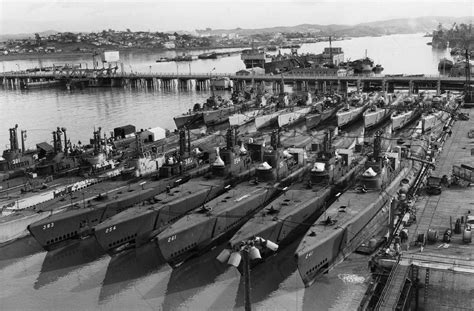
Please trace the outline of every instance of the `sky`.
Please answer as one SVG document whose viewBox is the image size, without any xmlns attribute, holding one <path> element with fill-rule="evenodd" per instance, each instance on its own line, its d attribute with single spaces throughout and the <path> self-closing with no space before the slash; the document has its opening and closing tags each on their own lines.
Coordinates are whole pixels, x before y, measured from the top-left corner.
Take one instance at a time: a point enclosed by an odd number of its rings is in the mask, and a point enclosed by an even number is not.
<svg viewBox="0 0 474 311">
<path fill-rule="evenodd" d="M 48 30 L 82 32 L 100 31 L 104 29 L 124 30 L 128 28 L 134 31 L 144 30 L 159 31 L 188 30 L 203 29 L 209 27 L 214 29 L 255 28 L 278 26 L 292 26 L 305 23 L 314 24 L 353 24 L 397 18 L 428 16 L 474 16 L 474 0 L 357 0 L 353 1 L 345 0 L 209 0 L 50 0 L 0 0 L 0 34 L 32 33 Z"/>
</svg>

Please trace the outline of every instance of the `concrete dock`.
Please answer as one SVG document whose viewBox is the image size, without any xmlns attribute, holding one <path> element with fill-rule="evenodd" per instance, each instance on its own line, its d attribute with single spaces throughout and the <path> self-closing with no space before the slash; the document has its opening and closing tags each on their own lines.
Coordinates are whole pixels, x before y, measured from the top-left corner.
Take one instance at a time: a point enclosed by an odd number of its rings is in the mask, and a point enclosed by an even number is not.
<svg viewBox="0 0 474 311">
<path fill-rule="evenodd" d="M 383 293 L 377 306 L 377 310 L 474 310 L 474 242 L 463 242 L 463 232 L 467 215 L 474 215 L 474 185 L 464 181 L 457 185 L 443 186 L 441 195 L 431 195 L 421 194 L 416 203 L 416 222 L 409 227 L 409 249 L 403 249 L 398 264 L 392 271 Z M 474 139 L 468 137 L 469 130 L 474 129 L 474 115 L 473 110 L 461 109 L 463 113 L 470 114 L 470 119 L 466 121 L 457 120 L 452 127 L 452 135 L 448 137 L 436 161 L 436 168 L 430 175 L 439 177 L 452 175 L 453 165 L 466 165 L 474 167 Z M 442 237 L 447 229 L 451 229 L 453 233 L 450 242 L 445 242 Z M 461 226 L 461 233 L 455 233 L 455 224 L 457 219 L 463 219 Z M 429 237 L 424 245 L 418 242 L 419 234 Z M 406 295 L 407 287 L 413 287 L 410 295 Z M 437 239 L 433 238 L 436 233 Z M 428 230 L 432 231 L 429 235 Z"/>
</svg>

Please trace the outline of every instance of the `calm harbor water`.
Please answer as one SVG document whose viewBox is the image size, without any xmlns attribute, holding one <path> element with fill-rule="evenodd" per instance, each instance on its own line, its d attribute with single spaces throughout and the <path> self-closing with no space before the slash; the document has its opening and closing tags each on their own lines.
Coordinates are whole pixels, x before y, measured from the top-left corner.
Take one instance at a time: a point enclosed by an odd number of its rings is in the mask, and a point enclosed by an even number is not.
<svg viewBox="0 0 474 311">
<path fill-rule="evenodd" d="M 67 247 L 50 252 L 43 251 L 32 238 L 28 237 L 0 248 L 0 310 L 191 310 L 243 310 L 243 281 L 236 269 L 221 265 L 215 260 L 220 247 L 173 270 L 163 262 L 154 243 L 112 258 L 101 251 L 94 239 L 88 239 Z M 50 89 L 25 91 L 0 90 L 0 150 L 8 143 L 8 128 L 18 124 L 20 128 L 28 130 L 27 146 L 33 147 L 37 142 L 52 141 L 50 132 L 58 126 L 67 128 L 71 142 L 88 141 L 94 128 L 101 126 L 107 133 L 118 125 L 133 124 L 139 129 L 157 126 L 174 129 L 173 116 L 189 109 L 197 102 L 201 102 L 209 96 L 209 91 L 160 91 L 113 88 L 92 88 L 81 90 Z M 293 260 L 296 242 L 252 271 L 252 303 L 256 310 L 355 310 L 370 280 L 366 257 L 355 254 L 308 288 L 304 288 Z M 418 34 L 356 39 L 334 42 L 332 46 L 342 46 L 347 58 L 356 59 L 364 56 L 366 48 L 368 56 L 385 67 L 384 73 L 437 74 L 438 60 L 446 55 L 448 51 L 435 51 L 425 44 L 431 39 Z M 190 64 L 154 63 L 163 54 L 131 53 L 123 56 L 126 70 L 166 72 L 191 70 L 195 72 L 208 72 L 215 67 L 217 72 L 234 72 L 244 67 L 238 56 L 206 61 L 197 61 Z M 9 60 L 3 62 L 4 70 L 37 67 L 37 60 Z M 88 62 L 84 58 L 43 60 L 43 67 L 56 63 Z M 305 44 L 300 51 L 319 53 L 328 43 Z"/>
<path fill-rule="evenodd" d="M 20 90 L 0 90 L 0 142 L 1 150 L 8 142 L 8 129 L 18 123 L 20 128 L 28 131 L 26 145 L 32 147 L 39 142 L 52 140 L 50 132 L 58 126 L 67 128 L 72 143 L 88 141 L 94 128 L 102 127 L 107 134 L 115 127 L 133 123 L 138 129 L 158 126 L 174 130 L 173 116 L 186 111 L 198 102 L 202 102 L 210 95 L 209 91 L 197 91 L 143 90 L 116 88 L 88 88 L 81 90 L 77 89 L 69 91 L 64 89 Z M 424 37 L 420 34 L 365 37 L 333 42 L 333 46 L 341 46 L 347 59 L 355 59 L 364 57 L 366 52 L 374 61 L 383 65 L 385 74 L 437 74 L 437 64 L 442 57 L 449 56 L 448 50 L 435 50 L 425 44 L 432 39 Z M 192 72 L 209 73 L 214 67 L 218 73 L 235 72 L 244 68 L 239 55 L 213 60 L 201 60 L 179 63 L 155 63 L 161 56 L 174 56 L 175 52 L 152 53 L 140 52 L 121 53 L 125 71 L 152 72 Z M 38 67 L 38 59 L 2 60 L 0 55 L 0 61 L 5 71 Z M 54 64 L 77 63 L 92 65 L 92 58 L 84 55 L 79 57 L 65 57 L 53 59 L 42 59 L 42 66 L 50 66 Z M 302 45 L 299 53 L 320 53 L 329 43 L 322 42 Z M 204 51 L 193 51 L 194 55 Z"/>
</svg>

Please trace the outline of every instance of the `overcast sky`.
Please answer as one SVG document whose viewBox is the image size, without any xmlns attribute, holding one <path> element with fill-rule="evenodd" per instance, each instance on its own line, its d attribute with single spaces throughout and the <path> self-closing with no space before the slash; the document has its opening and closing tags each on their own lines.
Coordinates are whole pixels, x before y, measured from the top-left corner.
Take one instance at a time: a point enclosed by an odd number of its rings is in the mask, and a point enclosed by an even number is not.
<svg viewBox="0 0 474 311">
<path fill-rule="evenodd" d="M 347 0 L 222 0 L 215 1 L 203 0 L 176 0 L 172 1 L 158 0 L 43 0 L 0 0 L 0 34 L 29 33 L 47 30 L 86 32 L 108 29 L 124 30 L 129 27 L 132 31 L 143 30 L 161 31 L 202 29 L 207 27 L 214 28 L 257 28 L 275 26 L 291 26 L 304 23 L 319 24 L 352 24 L 396 18 L 427 16 L 474 16 L 474 0 L 370 0 L 351 1 Z"/>
</svg>

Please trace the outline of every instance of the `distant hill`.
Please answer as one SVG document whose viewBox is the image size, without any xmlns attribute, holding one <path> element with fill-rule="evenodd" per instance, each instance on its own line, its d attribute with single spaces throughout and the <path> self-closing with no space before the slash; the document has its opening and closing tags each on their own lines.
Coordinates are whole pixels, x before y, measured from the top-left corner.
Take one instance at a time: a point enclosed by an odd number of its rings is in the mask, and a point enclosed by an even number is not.
<svg viewBox="0 0 474 311">
<path fill-rule="evenodd" d="M 473 23 L 474 18 L 471 16 L 464 17 L 427 17 L 411 18 L 395 19 L 383 21 L 379 21 L 360 24 L 357 25 L 358 27 L 365 26 L 385 31 L 386 34 L 403 33 L 431 32 L 438 27 L 440 23 L 447 28 L 451 28 L 451 27 L 455 21 L 458 24 L 464 23 L 466 24 Z"/>
<path fill-rule="evenodd" d="M 296 32 L 312 32 L 316 33 L 340 36 L 349 36 L 353 37 L 362 36 L 370 36 L 403 33 L 408 33 L 431 32 L 441 23 L 445 27 L 450 28 L 453 23 L 472 23 L 474 19 L 471 15 L 464 17 L 430 17 L 408 18 L 396 19 L 363 23 L 352 25 L 330 24 L 332 25 L 304 24 L 293 26 L 283 26 L 255 29 L 244 29 L 240 28 L 232 29 L 215 29 L 197 30 L 198 33 L 209 33 L 213 35 L 219 35 L 227 33 L 236 33 L 240 35 L 250 35 L 262 33 L 274 33 L 279 32 L 283 33 Z"/>
<path fill-rule="evenodd" d="M 0 42 L 11 40 L 23 39 L 34 38 L 36 34 L 32 33 L 21 33 L 19 34 L 10 34 L 0 35 Z M 44 31 L 37 33 L 42 37 L 43 37 L 58 33 L 60 31 L 50 30 L 46 30 L 48 31 Z"/>
<path fill-rule="evenodd" d="M 395 19 L 363 23 L 352 25 L 332 24 L 328 25 L 310 24 L 302 24 L 294 26 L 282 26 L 254 29 L 245 29 L 241 28 L 229 29 L 215 29 L 195 30 L 199 34 L 207 33 L 213 35 L 218 35 L 231 33 L 235 33 L 244 36 L 266 33 L 288 33 L 292 32 L 313 33 L 323 35 L 346 36 L 352 37 L 365 36 L 376 36 L 401 33 L 409 33 L 432 32 L 440 23 L 447 28 L 451 28 L 454 22 L 458 24 L 463 23 L 473 23 L 474 19 L 471 15 L 463 17 L 430 17 L 408 18 Z M 12 34 L 0 35 L 0 42 L 10 39 L 34 38 L 34 33 L 23 33 L 21 34 Z M 54 30 L 46 30 L 38 33 L 42 36 L 47 36 L 59 32 Z M 176 31 L 179 33 L 191 33 L 188 31 Z"/>
</svg>

